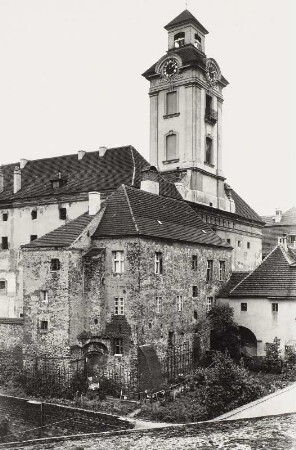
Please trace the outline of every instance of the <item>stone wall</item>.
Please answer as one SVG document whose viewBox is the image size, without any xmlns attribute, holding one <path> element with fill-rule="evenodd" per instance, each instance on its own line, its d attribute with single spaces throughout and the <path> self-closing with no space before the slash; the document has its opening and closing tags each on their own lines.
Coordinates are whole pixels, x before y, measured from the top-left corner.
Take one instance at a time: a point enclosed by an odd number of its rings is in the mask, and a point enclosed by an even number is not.
<svg viewBox="0 0 296 450">
<path fill-rule="evenodd" d="M 18 354 L 22 353 L 21 352 L 22 345 L 23 339 L 23 319 L 6 319 L 0 318 L 0 352 L 10 352 Z"/>
</svg>

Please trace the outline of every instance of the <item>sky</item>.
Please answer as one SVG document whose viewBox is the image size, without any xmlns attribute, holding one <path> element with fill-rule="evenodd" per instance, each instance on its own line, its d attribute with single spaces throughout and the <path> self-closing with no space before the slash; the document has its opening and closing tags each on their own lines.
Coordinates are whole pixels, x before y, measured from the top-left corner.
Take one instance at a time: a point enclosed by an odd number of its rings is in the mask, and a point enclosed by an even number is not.
<svg viewBox="0 0 296 450">
<path fill-rule="evenodd" d="M 167 32 L 163 27 L 186 8 L 185 0 L 0 0 L 0 164 L 19 162 L 20 158 L 35 159 L 75 153 L 79 150 L 93 151 L 102 146 L 113 147 L 131 144 L 149 161 L 149 82 L 140 75 L 167 52 Z M 188 0 L 188 10 L 210 31 L 206 38 L 206 55 L 216 59 L 229 84 L 224 90 L 223 121 L 223 170 L 229 184 L 261 215 L 274 213 L 275 208 L 280 207 L 284 211 L 296 205 L 295 146 L 296 115 L 294 105 L 296 101 L 296 33 L 295 28 L 296 0 Z"/>
</svg>

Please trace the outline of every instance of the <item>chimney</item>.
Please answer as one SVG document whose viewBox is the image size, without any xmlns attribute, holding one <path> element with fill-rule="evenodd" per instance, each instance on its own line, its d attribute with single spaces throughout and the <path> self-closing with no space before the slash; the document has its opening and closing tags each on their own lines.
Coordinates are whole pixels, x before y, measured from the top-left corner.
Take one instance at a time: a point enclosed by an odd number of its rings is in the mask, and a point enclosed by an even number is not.
<svg viewBox="0 0 296 450">
<path fill-rule="evenodd" d="M 2 169 L 0 167 L 0 193 L 3 192 L 4 188 L 4 174 Z"/>
<path fill-rule="evenodd" d="M 23 158 L 21 159 L 20 160 L 20 169 L 23 169 L 26 165 L 28 161 L 28 160 Z"/>
<path fill-rule="evenodd" d="M 89 215 L 95 215 L 100 210 L 101 204 L 101 197 L 99 192 L 89 192 Z"/>
<path fill-rule="evenodd" d="M 282 216 L 282 210 L 278 208 L 275 211 L 275 219 L 274 217 L 275 223 L 277 223 L 281 222 Z"/>
<path fill-rule="evenodd" d="M 82 160 L 86 152 L 82 150 L 78 150 L 77 155 L 78 153 L 78 160 Z"/>
<path fill-rule="evenodd" d="M 14 194 L 18 192 L 21 188 L 21 171 L 19 166 L 15 166 L 14 171 Z"/>
<path fill-rule="evenodd" d="M 102 157 L 103 157 L 106 151 L 107 151 L 107 147 L 103 146 L 102 146 L 100 147 L 99 148 L 99 156 Z"/>
<path fill-rule="evenodd" d="M 142 171 L 142 179 L 140 189 L 147 192 L 154 194 L 159 195 L 159 187 L 158 174 L 159 176 L 157 169 L 153 166 L 148 167 L 150 168 L 144 169 Z"/>
</svg>

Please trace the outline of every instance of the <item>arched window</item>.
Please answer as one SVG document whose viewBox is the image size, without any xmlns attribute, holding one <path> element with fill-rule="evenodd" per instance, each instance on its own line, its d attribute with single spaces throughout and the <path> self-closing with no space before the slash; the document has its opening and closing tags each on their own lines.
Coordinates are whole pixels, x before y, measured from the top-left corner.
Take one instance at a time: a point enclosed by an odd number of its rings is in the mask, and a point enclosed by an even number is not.
<svg viewBox="0 0 296 450">
<path fill-rule="evenodd" d="M 194 46 L 197 48 L 201 50 L 201 37 L 196 33 L 194 37 Z"/>
<path fill-rule="evenodd" d="M 211 137 L 206 137 L 206 141 L 205 158 L 205 162 L 208 164 L 212 164 L 213 157 L 212 152 L 213 154 L 213 141 Z"/>
<path fill-rule="evenodd" d="M 166 160 L 169 161 L 177 159 L 177 135 L 174 133 L 172 133 L 166 136 Z"/>
<path fill-rule="evenodd" d="M 7 281 L 4 279 L 0 279 L 0 295 L 6 295 L 7 291 Z"/>
<path fill-rule="evenodd" d="M 178 32 L 174 37 L 174 47 L 177 48 L 181 47 L 185 45 L 185 33 L 183 32 Z"/>
</svg>

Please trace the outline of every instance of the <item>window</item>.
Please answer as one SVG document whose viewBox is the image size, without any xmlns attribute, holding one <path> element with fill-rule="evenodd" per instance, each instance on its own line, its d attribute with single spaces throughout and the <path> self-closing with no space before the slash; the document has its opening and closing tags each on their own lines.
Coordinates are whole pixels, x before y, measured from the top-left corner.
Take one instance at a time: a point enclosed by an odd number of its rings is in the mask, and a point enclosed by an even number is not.
<svg viewBox="0 0 296 450">
<path fill-rule="evenodd" d="M 31 219 L 33 220 L 37 219 L 37 210 L 32 210 L 31 213 Z"/>
<path fill-rule="evenodd" d="M 41 302 L 48 303 L 48 291 L 46 290 L 41 290 L 40 293 L 40 298 Z"/>
<path fill-rule="evenodd" d="M 212 308 L 214 304 L 214 298 L 212 296 L 208 296 L 210 297 L 207 297 L 206 310 L 207 312 L 211 311 Z"/>
<path fill-rule="evenodd" d="M 42 320 L 40 324 L 40 330 L 43 331 L 48 331 L 48 321 L 44 320 Z"/>
<path fill-rule="evenodd" d="M 6 280 L 2 280 L 4 279 L 0 280 L 0 295 L 5 295 L 7 290 L 6 286 L 7 284 Z"/>
<path fill-rule="evenodd" d="M 8 241 L 8 237 L 4 236 L 3 238 L 2 236 L 2 250 L 8 250 L 9 246 Z"/>
<path fill-rule="evenodd" d="M 194 39 L 194 46 L 199 49 L 201 50 L 201 37 L 196 33 L 195 32 Z"/>
<path fill-rule="evenodd" d="M 156 297 L 156 312 L 157 314 L 161 314 L 162 313 L 163 305 L 162 297 Z"/>
<path fill-rule="evenodd" d="M 51 271 L 59 271 L 60 269 L 60 260 L 55 258 L 53 259 L 51 259 L 51 263 L 50 268 Z"/>
<path fill-rule="evenodd" d="M 194 314 L 193 315 L 195 320 L 199 319 L 198 318 L 198 314 L 196 310 L 194 310 Z"/>
<path fill-rule="evenodd" d="M 177 48 L 181 47 L 185 45 L 185 33 L 183 32 L 178 32 L 174 37 L 174 47 Z"/>
<path fill-rule="evenodd" d="M 242 243 L 239 239 L 237 243 L 238 248 L 241 248 L 242 247 Z"/>
<path fill-rule="evenodd" d="M 123 339 L 121 338 L 115 338 L 114 341 L 114 355 L 122 355 L 123 353 Z"/>
<path fill-rule="evenodd" d="M 124 271 L 124 252 L 122 251 L 112 251 L 112 269 L 113 273 L 123 273 Z"/>
<path fill-rule="evenodd" d="M 177 159 L 177 135 L 173 133 L 172 133 L 166 136 L 166 160 L 169 161 Z"/>
<path fill-rule="evenodd" d="M 198 293 L 197 286 L 192 286 L 192 297 L 197 297 L 198 295 Z"/>
<path fill-rule="evenodd" d="M 64 220 L 66 220 L 67 214 L 67 209 L 65 208 L 59 208 L 59 219 Z"/>
<path fill-rule="evenodd" d="M 36 235 L 30 235 L 30 242 L 31 242 L 37 239 L 39 237 Z"/>
<path fill-rule="evenodd" d="M 228 244 L 231 244 L 231 239 L 228 238 L 227 241 Z"/>
<path fill-rule="evenodd" d="M 119 297 L 115 297 L 114 302 L 114 315 L 124 315 L 124 299 Z"/>
<path fill-rule="evenodd" d="M 250 249 L 250 242 L 247 242 L 247 249 Z"/>
<path fill-rule="evenodd" d="M 2 220 L 4 221 L 8 221 L 8 213 L 3 213 L 2 216 Z"/>
<path fill-rule="evenodd" d="M 195 270 L 196 272 L 197 268 L 197 255 L 192 255 L 192 270 Z"/>
<path fill-rule="evenodd" d="M 162 274 L 163 270 L 162 259 L 162 253 L 160 252 L 155 252 L 155 274 Z"/>
<path fill-rule="evenodd" d="M 272 303 L 272 312 L 274 313 L 278 313 L 278 303 Z"/>
<path fill-rule="evenodd" d="M 213 141 L 211 137 L 206 137 L 206 147 L 205 158 L 205 162 L 208 164 L 212 164 L 212 147 Z"/>
<path fill-rule="evenodd" d="M 176 114 L 177 112 L 177 92 L 175 91 L 171 92 L 168 92 L 166 95 L 166 113 L 167 115 Z"/>
<path fill-rule="evenodd" d="M 241 303 L 241 310 L 242 312 L 246 312 L 247 310 L 247 303 Z"/>
<path fill-rule="evenodd" d="M 212 98 L 211 96 L 207 94 L 206 97 L 206 113 L 207 113 L 211 112 L 212 108 Z"/>
<path fill-rule="evenodd" d="M 177 295 L 177 311 L 179 312 L 183 311 L 183 297 L 179 295 L 178 297 Z"/>
<path fill-rule="evenodd" d="M 207 282 L 212 281 L 213 277 L 213 260 L 208 260 L 207 263 L 207 271 L 206 278 Z"/>
<path fill-rule="evenodd" d="M 220 281 L 224 281 L 225 279 L 225 272 L 226 270 L 225 261 L 219 261 L 219 279 Z"/>
</svg>

